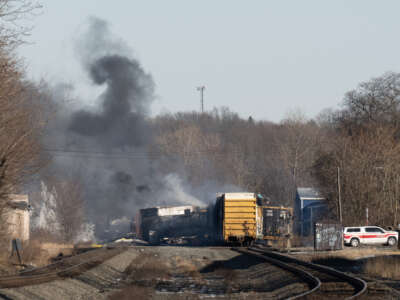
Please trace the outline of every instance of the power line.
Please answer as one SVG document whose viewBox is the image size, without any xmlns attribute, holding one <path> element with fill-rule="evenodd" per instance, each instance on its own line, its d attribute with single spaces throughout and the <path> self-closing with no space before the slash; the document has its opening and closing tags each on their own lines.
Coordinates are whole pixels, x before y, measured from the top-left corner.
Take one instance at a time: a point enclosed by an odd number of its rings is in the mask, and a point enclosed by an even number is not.
<svg viewBox="0 0 400 300">
<path fill-rule="evenodd" d="M 166 156 L 165 157 L 176 155 L 182 155 L 182 153 L 176 152 L 170 153 L 166 153 L 159 151 L 151 151 L 147 152 L 143 151 L 135 151 L 137 152 L 129 151 L 122 152 L 108 151 L 96 151 L 92 150 L 72 149 L 44 149 L 44 151 L 56 156 L 65 156 L 81 158 L 99 158 L 103 159 L 105 158 L 128 159 L 133 159 L 131 158 L 140 159 L 160 157 Z M 212 154 L 214 156 L 222 155 L 226 155 L 226 151 L 205 150 L 201 151 L 193 151 L 184 153 L 185 156 L 203 156 Z M 238 151 L 229 151 L 231 153 Z"/>
</svg>

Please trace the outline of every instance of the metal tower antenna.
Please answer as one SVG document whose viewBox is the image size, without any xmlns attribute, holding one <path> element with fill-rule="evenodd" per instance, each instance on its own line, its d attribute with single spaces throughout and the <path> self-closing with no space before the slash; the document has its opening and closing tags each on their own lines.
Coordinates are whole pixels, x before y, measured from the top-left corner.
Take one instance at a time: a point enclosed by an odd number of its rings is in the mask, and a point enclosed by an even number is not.
<svg viewBox="0 0 400 300">
<path fill-rule="evenodd" d="M 201 112 L 204 113 L 204 94 L 205 86 L 200 86 L 196 88 L 198 89 L 196 90 L 200 91 L 200 104 Z"/>
</svg>

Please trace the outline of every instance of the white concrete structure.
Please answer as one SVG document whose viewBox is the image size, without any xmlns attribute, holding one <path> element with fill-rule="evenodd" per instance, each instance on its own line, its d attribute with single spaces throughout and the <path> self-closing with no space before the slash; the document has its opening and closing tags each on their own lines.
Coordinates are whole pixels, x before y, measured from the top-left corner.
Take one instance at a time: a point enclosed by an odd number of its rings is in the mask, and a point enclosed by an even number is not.
<svg viewBox="0 0 400 300">
<path fill-rule="evenodd" d="M 9 237 L 10 240 L 15 239 L 19 239 L 22 241 L 28 241 L 30 236 L 30 216 L 29 212 L 30 208 L 29 202 L 28 195 L 11 195 L 8 207 L 5 214 L 8 227 Z"/>
</svg>

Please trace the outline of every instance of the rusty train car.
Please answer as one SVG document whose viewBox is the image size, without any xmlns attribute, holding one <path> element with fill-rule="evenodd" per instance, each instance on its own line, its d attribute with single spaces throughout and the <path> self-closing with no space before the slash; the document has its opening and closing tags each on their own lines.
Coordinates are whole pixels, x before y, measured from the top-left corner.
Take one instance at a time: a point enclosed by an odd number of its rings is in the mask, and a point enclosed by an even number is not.
<svg viewBox="0 0 400 300">
<path fill-rule="evenodd" d="M 171 241 L 184 238 L 184 239 L 188 240 L 192 238 L 191 242 L 195 242 L 193 239 L 197 239 L 197 241 L 204 239 L 204 235 L 208 232 L 208 210 L 204 208 L 200 208 L 195 206 L 171 206 L 169 207 L 157 207 L 141 209 L 138 212 L 134 221 L 135 225 L 136 236 L 151 243 L 156 244 L 163 242 Z"/>
<path fill-rule="evenodd" d="M 283 247 L 289 247 L 292 235 L 293 229 L 293 208 L 284 207 L 263 205 L 260 208 L 262 216 L 262 230 L 263 234 L 262 238 L 267 244 L 272 245 Z"/>
</svg>

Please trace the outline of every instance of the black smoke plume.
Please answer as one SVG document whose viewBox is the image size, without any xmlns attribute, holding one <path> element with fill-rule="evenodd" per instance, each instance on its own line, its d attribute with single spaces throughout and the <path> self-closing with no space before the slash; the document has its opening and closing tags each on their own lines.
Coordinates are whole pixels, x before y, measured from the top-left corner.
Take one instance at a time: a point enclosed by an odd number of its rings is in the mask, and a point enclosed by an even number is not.
<svg viewBox="0 0 400 300">
<path fill-rule="evenodd" d="M 149 114 L 154 95 L 155 84 L 151 76 L 145 72 L 139 61 L 133 58 L 129 48 L 111 35 L 106 22 L 93 17 L 89 22 L 87 30 L 77 41 L 77 51 L 82 67 L 95 87 L 103 87 L 103 91 L 96 100 L 78 98 L 72 103 L 64 100 L 73 88 L 68 85 L 60 85 L 52 92 L 58 106 L 56 116 L 51 122 L 45 138 L 46 148 L 54 149 L 51 170 L 58 174 L 69 173 L 79 178 L 83 186 L 87 212 L 90 221 L 96 224 L 96 235 L 103 239 L 105 230 L 112 220 L 123 217 L 132 218 L 137 208 L 150 207 L 158 205 L 202 205 L 201 201 L 189 194 L 185 183 L 175 174 L 163 174 L 158 167 L 157 160 L 148 158 L 148 153 L 153 137 Z M 212 200 L 216 191 L 222 191 L 216 186 L 205 189 Z M 84 105 L 95 102 L 94 106 Z"/>
<path fill-rule="evenodd" d="M 74 132 L 80 135 L 94 138 L 102 145 L 107 148 L 111 148 L 129 146 L 140 146 L 144 145 L 149 141 L 150 135 L 149 129 L 145 121 L 146 113 L 152 97 L 154 84 L 150 76 L 145 73 L 138 62 L 132 59 L 118 55 L 109 55 L 96 59 L 90 64 L 89 75 L 95 85 L 107 85 L 106 91 L 100 96 L 101 106 L 101 112 L 94 112 L 83 110 L 75 112 L 72 116 L 69 129 Z"/>
<path fill-rule="evenodd" d="M 94 86 L 104 87 L 104 91 L 94 102 L 94 107 L 83 105 L 92 99 L 79 99 L 71 105 L 64 101 L 66 92 L 72 88 L 64 85 L 56 87 L 53 95 L 57 103 L 57 115 L 51 123 L 44 141 L 47 147 L 56 150 L 51 168 L 53 172 L 60 173 L 67 172 L 79 177 L 84 188 L 86 205 L 90 220 L 97 225 L 98 233 L 113 219 L 126 215 L 132 217 L 135 209 L 146 206 L 145 199 L 149 196 L 150 188 L 146 188 L 151 176 L 151 163 L 147 156 L 147 149 L 152 137 L 151 127 L 148 118 L 151 104 L 154 98 L 154 82 L 151 76 L 145 72 L 140 63 L 129 55 L 130 49 L 122 42 L 115 39 L 110 33 L 108 24 L 104 21 L 96 18 L 91 18 L 86 31 L 77 41 L 76 50 L 82 66 Z"/>
</svg>

